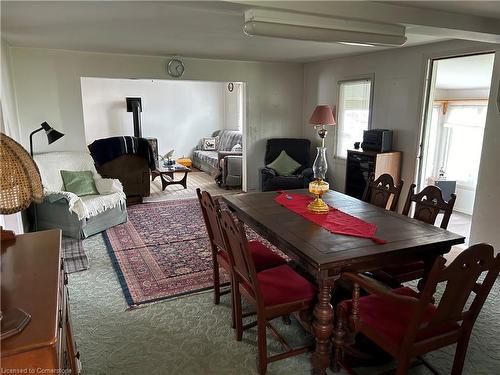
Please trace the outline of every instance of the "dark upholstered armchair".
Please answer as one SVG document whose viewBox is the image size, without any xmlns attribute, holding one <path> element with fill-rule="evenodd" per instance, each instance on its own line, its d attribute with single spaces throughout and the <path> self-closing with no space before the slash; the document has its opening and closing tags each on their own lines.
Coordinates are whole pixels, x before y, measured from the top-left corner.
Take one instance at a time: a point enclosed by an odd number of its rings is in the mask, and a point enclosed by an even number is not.
<svg viewBox="0 0 500 375">
<path fill-rule="evenodd" d="M 292 158 L 302 166 L 291 176 L 281 176 L 273 169 L 267 167 L 261 168 L 261 187 L 262 191 L 268 191 L 294 189 L 299 189 L 307 187 L 309 182 L 313 180 L 313 173 L 310 162 L 310 142 L 308 139 L 288 138 L 274 138 L 267 141 L 265 157 L 265 165 L 272 163 L 280 154 L 283 150 Z"/>
<path fill-rule="evenodd" d="M 150 169 L 148 165 L 148 160 L 136 155 L 122 155 L 100 166 L 95 166 L 100 175 L 107 178 L 116 178 L 122 182 L 124 192 L 127 197 L 127 203 L 142 202 L 142 197 L 146 197 L 150 195 Z"/>
<path fill-rule="evenodd" d="M 119 179 L 123 186 L 123 190 L 127 198 L 127 204 L 132 204 L 142 202 L 142 198 L 150 195 L 150 170 L 156 168 L 155 152 L 153 150 L 149 141 L 144 138 L 126 136 L 124 137 L 112 137 L 96 140 L 88 146 L 97 170 L 102 177 Z"/>
</svg>

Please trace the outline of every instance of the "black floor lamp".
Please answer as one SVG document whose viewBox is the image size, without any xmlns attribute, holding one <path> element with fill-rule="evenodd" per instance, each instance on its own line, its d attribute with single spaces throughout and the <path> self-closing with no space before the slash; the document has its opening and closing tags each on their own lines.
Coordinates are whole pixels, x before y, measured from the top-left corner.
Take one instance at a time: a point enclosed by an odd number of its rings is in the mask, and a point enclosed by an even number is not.
<svg viewBox="0 0 500 375">
<path fill-rule="evenodd" d="M 31 132 L 30 137 L 30 153 L 32 157 L 33 155 L 33 147 L 32 138 L 34 134 L 40 131 L 44 130 L 46 134 L 48 142 L 48 144 L 51 144 L 59 139 L 64 136 L 64 134 L 59 132 L 51 127 L 47 122 L 42 122 L 41 127 Z"/>
<path fill-rule="evenodd" d="M 43 122 L 39 128 L 30 133 L 30 155 L 33 156 L 33 144 L 32 139 L 34 134 L 43 130 L 44 130 L 47 137 L 48 144 L 51 144 L 59 139 L 65 135 L 59 132 L 51 127 L 47 122 Z M 37 206 L 33 204 L 33 230 L 36 231 L 38 230 L 37 213 Z"/>
</svg>

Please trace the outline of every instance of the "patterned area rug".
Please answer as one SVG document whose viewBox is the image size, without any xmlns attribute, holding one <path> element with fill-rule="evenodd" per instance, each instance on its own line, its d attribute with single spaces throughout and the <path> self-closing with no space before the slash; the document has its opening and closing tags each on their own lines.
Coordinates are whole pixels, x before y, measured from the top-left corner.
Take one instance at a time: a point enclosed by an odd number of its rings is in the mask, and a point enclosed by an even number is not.
<svg viewBox="0 0 500 375">
<path fill-rule="evenodd" d="M 62 244 L 64 263 L 65 271 L 68 273 L 72 273 L 82 271 L 88 269 L 88 259 L 84 251 L 83 245 L 83 241 L 65 237 L 64 236 L 62 240 Z"/>
<path fill-rule="evenodd" d="M 142 304 L 207 290 L 213 287 L 212 261 L 208 237 L 197 198 L 184 200 L 158 202 L 136 205 L 128 208 L 128 222 L 107 230 L 104 235 L 108 250 L 121 284 L 128 306 L 134 307 Z M 221 271 L 221 282 L 229 282 L 229 276 Z M 248 237 L 253 239 L 258 237 L 253 231 Z"/>
</svg>

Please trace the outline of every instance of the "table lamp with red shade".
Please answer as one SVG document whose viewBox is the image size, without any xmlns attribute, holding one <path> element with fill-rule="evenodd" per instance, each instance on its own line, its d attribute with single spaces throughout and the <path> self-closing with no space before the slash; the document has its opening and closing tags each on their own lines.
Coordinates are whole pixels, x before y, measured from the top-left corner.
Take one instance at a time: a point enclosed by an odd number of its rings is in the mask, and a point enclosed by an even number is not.
<svg viewBox="0 0 500 375">
<path fill-rule="evenodd" d="M 328 132 L 325 126 L 332 126 L 336 124 L 331 106 L 327 105 L 317 105 L 308 122 L 318 129 L 318 134 L 322 141 L 321 146 L 317 148 L 317 155 L 314 162 L 313 167 L 314 176 L 315 180 L 309 183 L 309 192 L 315 195 L 315 199 L 308 205 L 308 210 L 313 213 L 322 214 L 328 213 L 329 209 L 328 205 L 320 197 L 329 190 L 329 184 L 325 180 L 327 169 L 328 168 L 326 156 L 325 138 Z"/>
</svg>

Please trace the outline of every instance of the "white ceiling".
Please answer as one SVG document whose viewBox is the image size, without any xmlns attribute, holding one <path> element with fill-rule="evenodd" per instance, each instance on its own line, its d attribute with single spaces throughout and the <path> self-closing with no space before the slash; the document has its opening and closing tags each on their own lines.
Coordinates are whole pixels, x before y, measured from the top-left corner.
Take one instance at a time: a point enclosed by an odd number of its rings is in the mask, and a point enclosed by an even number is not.
<svg viewBox="0 0 500 375">
<path fill-rule="evenodd" d="M 2 35 L 11 45 L 20 46 L 115 53 L 158 55 L 162 56 L 175 55 L 193 57 L 267 61 L 288 61 L 303 62 L 321 60 L 340 56 L 364 53 L 385 49 L 385 47 L 365 47 L 336 44 L 257 37 L 249 37 L 243 33 L 244 11 L 249 5 L 226 2 L 203 1 L 194 2 L 104 1 L 99 2 L 85 1 L 26 2 L 22 1 L 1 1 L 1 27 Z M 407 34 L 408 39 L 407 46 L 434 42 L 447 39 L 443 36 Z"/>
<path fill-rule="evenodd" d="M 489 88 L 491 83 L 491 78 L 494 60 L 494 54 L 485 54 L 463 57 L 438 60 L 437 64 L 436 81 L 436 88 L 441 89 L 482 89 Z"/>
<path fill-rule="evenodd" d="M 357 47 L 335 44 L 257 37 L 249 37 L 243 33 L 244 13 L 246 6 L 228 3 L 200 2 L 184 4 L 169 2 L 33 2 L 2 2 L 2 35 L 11 45 L 101 52 L 158 55 L 178 55 L 194 57 L 268 61 L 311 61 L 346 55 L 363 53 L 384 49 L 383 47 Z M 431 36 L 410 36 L 407 45 L 412 45 L 442 40 Z"/>
<path fill-rule="evenodd" d="M 457 1 L 431 1 L 395 1 L 390 3 L 397 3 L 401 5 L 414 7 L 438 10 L 455 13 L 486 17 L 500 18 L 500 1 Z"/>
</svg>

